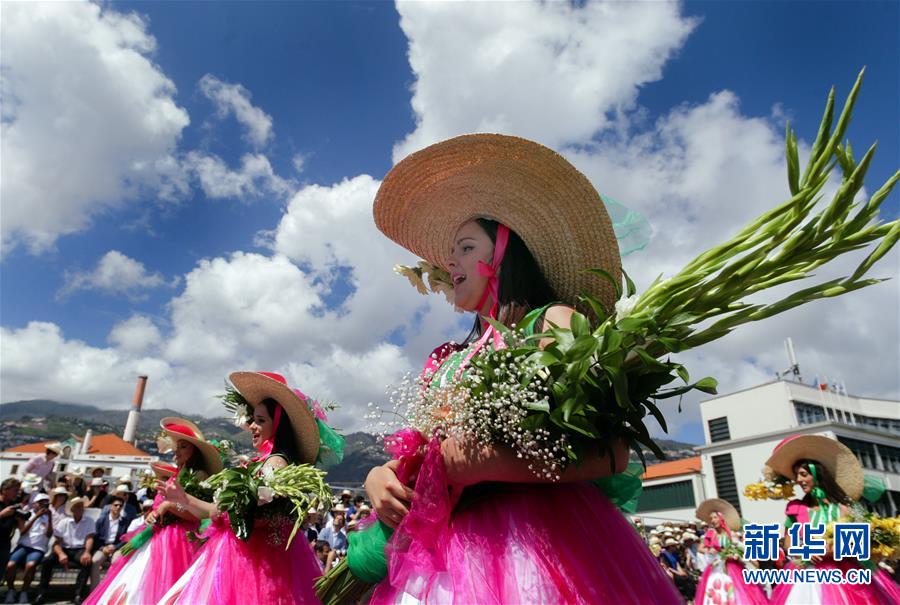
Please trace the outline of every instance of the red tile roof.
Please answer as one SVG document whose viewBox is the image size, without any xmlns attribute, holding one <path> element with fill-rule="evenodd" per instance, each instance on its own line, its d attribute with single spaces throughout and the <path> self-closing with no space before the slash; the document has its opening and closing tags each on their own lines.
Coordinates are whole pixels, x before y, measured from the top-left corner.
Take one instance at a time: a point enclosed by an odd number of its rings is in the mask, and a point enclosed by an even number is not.
<svg viewBox="0 0 900 605">
<path fill-rule="evenodd" d="M 647 467 L 647 468 L 641 479 L 651 479 L 688 474 L 701 471 L 701 456 L 694 457 L 664 462 Z"/>
<path fill-rule="evenodd" d="M 147 457 L 151 455 L 125 441 L 119 436 L 115 434 L 100 434 L 92 437 L 88 454 L 99 455 L 132 456 Z M 56 443 L 56 441 L 43 442 L 23 445 L 10 448 L 5 452 L 32 453 L 43 453 L 46 445 L 50 443 Z"/>
</svg>

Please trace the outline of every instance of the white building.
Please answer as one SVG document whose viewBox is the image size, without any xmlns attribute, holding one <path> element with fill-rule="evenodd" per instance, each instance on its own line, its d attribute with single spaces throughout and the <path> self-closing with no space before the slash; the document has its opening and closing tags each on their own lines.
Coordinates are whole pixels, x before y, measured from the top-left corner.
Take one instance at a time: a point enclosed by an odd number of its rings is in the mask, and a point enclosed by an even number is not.
<svg viewBox="0 0 900 605">
<path fill-rule="evenodd" d="M 654 526 L 666 521 L 693 521 L 695 509 L 699 503 L 706 499 L 706 495 L 700 456 L 664 462 L 648 466 L 642 477 L 643 489 L 638 501 L 636 516 L 640 516 L 645 526 Z"/>
<path fill-rule="evenodd" d="M 58 474 L 65 472 L 73 467 L 77 467 L 88 476 L 90 469 L 99 467 L 104 469 L 105 476 L 116 478 L 127 475 L 140 475 L 147 469 L 150 462 L 158 460 L 158 456 L 152 456 L 124 440 L 119 436 L 111 433 L 91 436 L 89 431 L 84 439 L 75 437 L 61 442 L 57 441 L 36 443 L 13 447 L 0 453 L 0 477 L 21 476 L 23 468 L 31 457 L 44 452 L 48 443 L 61 443 L 62 453 L 57 459 L 53 470 Z"/>
<path fill-rule="evenodd" d="M 793 382 L 781 380 L 703 401 L 700 406 L 706 444 L 696 448 L 701 455 L 706 497 L 720 497 L 734 504 L 745 519 L 755 522 L 782 522 L 784 517 L 785 501 L 753 501 L 743 496 L 743 487 L 760 480 L 762 467 L 778 443 L 785 438 L 797 434 L 817 434 L 836 439 L 848 446 L 860 461 L 866 474 L 881 478 L 889 490 L 875 505 L 875 511 L 887 516 L 897 515 L 900 508 L 900 402 L 849 396 Z"/>
</svg>

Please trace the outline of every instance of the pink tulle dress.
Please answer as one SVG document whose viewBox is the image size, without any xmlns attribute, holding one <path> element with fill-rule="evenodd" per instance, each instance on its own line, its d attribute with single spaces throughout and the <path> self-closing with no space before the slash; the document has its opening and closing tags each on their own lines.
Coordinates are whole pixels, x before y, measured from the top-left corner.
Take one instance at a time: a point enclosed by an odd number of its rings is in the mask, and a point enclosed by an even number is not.
<svg viewBox="0 0 900 605">
<path fill-rule="evenodd" d="M 294 521 L 284 514 L 266 514 L 266 507 L 261 507 L 248 540 L 244 541 L 235 536 L 226 514 L 217 517 L 202 535 L 207 539 L 190 567 L 159 600 L 160 605 L 193 605 L 204 604 L 227 605 L 243 605 L 254 603 L 273 605 L 311 604 L 319 602 L 315 595 L 314 582 L 322 574 L 318 561 L 303 534 L 299 531 L 288 548 L 288 540 L 294 525 Z"/>
<path fill-rule="evenodd" d="M 761 586 L 748 584 L 744 582 L 742 571 L 744 567 L 741 563 L 733 559 L 716 556 L 705 569 L 697 586 L 695 601 L 696 605 L 763 605 L 768 603 L 768 598 Z M 713 529 L 709 529 L 704 536 L 704 547 L 720 551 L 732 543 L 732 539 L 727 533 L 719 534 Z"/>
<path fill-rule="evenodd" d="M 900 586 L 883 570 L 878 569 L 872 573 L 872 583 L 862 585 L 803 583 L 777 585 L 773 591 L 770 603 L 777 605 L 894 605 L 900 603 Z M 790 522 L 806 523 L 811 522 L 810 508 L 800 500 L 791 500 L 786 506 L 786 513 Z M 817 569 L 838 569 L 845 572 L 850 569 L 859 568 L 859 564 L 851 560 L 834 561 L 833 559 L 828 559 L 813 566 Z M 792 562 L 787 568 L 796 567 Z"/>
<path fill-rule="evenodd" d="M 94 589 L 85 601 L 84 605 L 154 605 L 189 567 L 195 555 L 196 544 L 188 539 L 188 532 L 196 530 L 199 525 L 197 521 L 189 521 L 175 517 L 173 522 L 155 529 L 152 538 L 130 554 L 119 558 L 110 568 L 102 582 Z M 152 508 L 156 510 L 163 500 L 162 494 L 157 494 Z M 143 530 L 142 526 L 131 535 L 136 534 Z M 177 480 L 173 475 L 166 482 Z"/>
<path fill-rule="evenodd" d="M 377 586 L 370 602 L 374 605 L 419 603 L 468 605 L 573 603 L 586 605 L 667 604 L 683 603 L 680 595 L 631 525 L 594 484 L 585 483 L 539 484 L 480 484 L 466 490 L 457 506 L 451 510 L 439 439 L 428 442 L 415 485 L 416 500 L 386 547 L 389 576 Z M 455 351 L 443 360 L 451 369 L 459 366 L 461 351 Z"/>
</svg>

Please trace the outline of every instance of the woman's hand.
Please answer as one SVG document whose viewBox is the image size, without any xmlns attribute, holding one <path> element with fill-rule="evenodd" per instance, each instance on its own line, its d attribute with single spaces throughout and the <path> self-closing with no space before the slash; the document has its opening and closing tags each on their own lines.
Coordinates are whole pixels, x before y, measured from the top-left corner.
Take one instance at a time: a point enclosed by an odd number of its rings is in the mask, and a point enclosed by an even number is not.
<svg viewBox="0 0 900 605">
<path fill-rule="evenodd" d="M 167 501 L 163 501 L 156 509 L 149 512 L 145 518 L 145 523 L 148 525 L 156 525 L 166 512 L 168 512 L 171 507 L 171 503 Z"/>
<path fill-rule="evenodd" d="M 157 483 L 157 491 L 164 493 L 166 500 L 175 504 L 180 504 L 184 506 L 188 505 L 188 498 L 186 493 L 180 483 L 176 481 L 165 483 L 161 481 Z"/>
<path fill-rule="evenodd" d="M 391 461 L 384 465 L 374 467 L 369 473 L 365 482 L 365 489 L 380 521 L 395 529 L 409 512 L 409 508 L 414 497 L 414 491 L 400 482 L 395 473 L 399 461 Z"/>
</svg>

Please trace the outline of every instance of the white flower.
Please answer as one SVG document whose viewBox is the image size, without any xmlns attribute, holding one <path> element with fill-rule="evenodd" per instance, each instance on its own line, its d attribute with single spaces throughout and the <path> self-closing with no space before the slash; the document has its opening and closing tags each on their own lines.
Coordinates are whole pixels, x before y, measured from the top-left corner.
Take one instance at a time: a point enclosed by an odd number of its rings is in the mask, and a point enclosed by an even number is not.
<svg viewBox="0 0 900 605">
<path fill-rule="evenodd" d="M 266 486 L 260 486 L 257 491 L 258 499 L 258 505 L 262 505 L 270 503 L 273 499 L 275 495 L 274 489 L 270 487 Z"/>
<path fill-rule="evenodd" d="M 622 296 L 615 304 L 615 310 L 617 319 L 621 320 L 631 314 L 634 309 L 640 296 L 636 294 L 628 297 Z"/>
<path fill-rule="evenodd" d="M 268 466 L 264 466 L 262 470 L 262 474 L 265 481 L 271 480 L 274 475 L 275 471 L 274 467 Z"/>
</svg>

